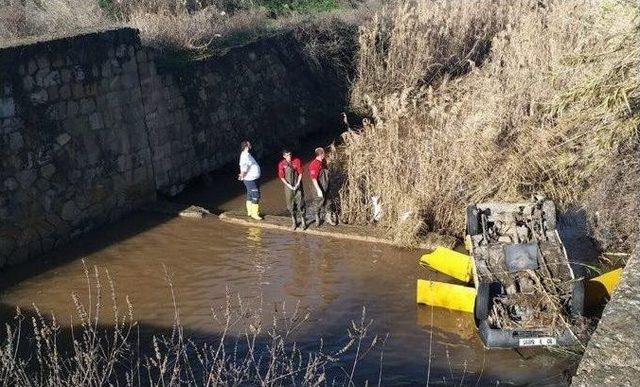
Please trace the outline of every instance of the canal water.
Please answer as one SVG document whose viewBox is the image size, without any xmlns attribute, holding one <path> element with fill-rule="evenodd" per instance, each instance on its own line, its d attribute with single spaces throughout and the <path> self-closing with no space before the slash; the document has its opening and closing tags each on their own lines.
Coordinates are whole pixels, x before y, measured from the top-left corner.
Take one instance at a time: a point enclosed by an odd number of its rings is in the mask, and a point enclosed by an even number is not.
<svg viewBox="0 0 640 387">
<path fill-rule="evenodd" d="M 382 360 L 382 380 L 385 385 L 425 385 L 428 372 L 432 383 L 471 385 L 502 384 L 562 385 L 577 362 L 574 357 L 542 349 L 522 351 L 508 350 L 484 350 L 477 336 L 471 315 L 415 305 L 415 290 L 417 278 L 446 280 L 436 274 L 418 266 L 417 261 L 422 252 L 372 244 L 237 226 L 214 220 L 190 219 L 138 212 L 117 223 L 92 233 L 48 255 L 43 261 L 8 270 L 1 275 L 2 319 L 9 321 L 11 311 L 17 306 L 30 311 L 35 303 L 44 313 L 54 313 L 62 325 L 69 325 L 75 312 L 71 297 L 73 291 L 87 298 L 87 288 L 82 258 L 88 267 L 107 269 L 114 280 L 118 298 L 128 295 L 134 306 L 134 316 L 149 334 L 170 330 L 174 320 L 174 309 L 163 265 L 171 276 L 181 321 L 187 333 L 206 339 L 219 333 L 219 328 L 212 323 L 211 309 L 224 305 L 227 294 L 238 295 L 249 302 L 261 301 L 267 316 L 284 301 L 291 310 L 297 303 L 310 313 L 310 319 L 295 336 L 302 348 L 315 349 L 322 337 L 327 347 L 339 348 L 347 341 L 346 332 L 351 320 L 359 320 L 364 306 L 367 318 L 373 320 L 370 331 L 383 337 L 388 334 Z M 234 172 L 213 177 L 209 183 L 189 189 L 173 200 L 184 203 L 195 203 L 217 212 L 244 208 L 243 185 L 234 179 Z M 267 178 L 263 186 L 263 212 L 273 214 L 286 214 L 280 182 L 273 178 L 272 164 L 263 165 Z M 376 352 L 360 365 L 358 377 L 359 386 L 367 379 L 377 383 L 381 353 Z"/>
</svg>

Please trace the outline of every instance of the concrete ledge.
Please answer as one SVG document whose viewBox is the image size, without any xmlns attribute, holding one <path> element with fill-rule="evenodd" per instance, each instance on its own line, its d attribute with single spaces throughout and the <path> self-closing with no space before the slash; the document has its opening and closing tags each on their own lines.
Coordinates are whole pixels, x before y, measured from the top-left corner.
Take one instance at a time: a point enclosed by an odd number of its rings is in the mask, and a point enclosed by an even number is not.
<svg viewBox="0 0 640 387">
<path fill-rule="evenodd" d="M 596 330 L 589 342 L 576 374 L 572 381 L 575 386 L 606 385 L 626 386 L 637 385 L 640 378 L 640 242 L 634 253 L 627 263 L 621 280 L 605 310 Z"/>
<path fill-rule="evenodd" d="M 245 226 L 258 227 L 289 232 L 304 233 L 312 235 L 352 240 L 357 241 L 398 246 L 394 242 L 379 235 L 374 228 L 368 227 L 349 225 L 344 225 L 332 226 L 328 224 L 324 224 L 319 228 L 315 228 L 312 223 L 305 231 L 299 228 L 294 231 L 290 229 L 291 221 L 289 217 L 267 215 L 263 221 L 257 221 L 247 217 L 244 213 L 232 211 L 218 215 L 221 221 Z M 456 243 L 454 238 L 434 233 L 429 233 L 425 239 L 417 248 L 430 250 L 438 246 L 453 248 Z"/>
</svg>

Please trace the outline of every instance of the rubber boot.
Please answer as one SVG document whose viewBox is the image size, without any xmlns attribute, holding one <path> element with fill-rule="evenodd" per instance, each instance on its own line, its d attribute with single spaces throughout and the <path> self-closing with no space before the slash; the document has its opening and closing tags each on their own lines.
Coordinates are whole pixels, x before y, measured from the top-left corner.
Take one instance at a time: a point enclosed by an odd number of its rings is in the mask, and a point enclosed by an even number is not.
<svg viewBox="0 0 640 387">
<path fill-rule="evenodd" d="M 263 219 L 260 214 L 259 209 L 259 204 L 251 203 L 252 210 L 251 211 L 250 217 L 253 219 L 258 220 L 263 220 Z"/>
<path fill-rule="evenodd" d="M 246 204 L 247 216 L 251 217 L 252 215 L 252 211 L 253 209 L 252 204 L 254 204 L 250 201 L 246 201 Z"/>
<path fill-rule="evenodd" d="M 307 229 L 307 225 L 304 212 L 302 213 L 300 217 L 301 222 L 301 226 L 303 230 L 305 230 Z"/>
<path fill-rule="evenodd" d="M 295 214 L 294 214 L 292 215 L 291 216 L 292 223 L 291 227 L 291 231 L 296 230 L 297 226 L 297 220 Z"/>
</svg>

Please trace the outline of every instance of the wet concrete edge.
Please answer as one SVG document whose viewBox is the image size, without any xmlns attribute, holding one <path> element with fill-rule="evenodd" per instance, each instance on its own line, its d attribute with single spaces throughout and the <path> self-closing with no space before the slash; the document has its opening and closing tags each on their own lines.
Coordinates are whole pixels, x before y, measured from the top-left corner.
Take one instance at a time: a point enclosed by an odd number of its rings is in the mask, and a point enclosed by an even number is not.
<svg viewBox="0 0 640 387">
<path fill-rule="evenodd" d="M 578 386 L 599 385 L 635 385 L 640 377 L 640 241 L 639 241 L 624 270 L 622 278 L 610 301 L 604 310 L 602 317 L 594 334 L 589 342 L 576 374 L 572 381 L 572 385 Z"/>
</svg>

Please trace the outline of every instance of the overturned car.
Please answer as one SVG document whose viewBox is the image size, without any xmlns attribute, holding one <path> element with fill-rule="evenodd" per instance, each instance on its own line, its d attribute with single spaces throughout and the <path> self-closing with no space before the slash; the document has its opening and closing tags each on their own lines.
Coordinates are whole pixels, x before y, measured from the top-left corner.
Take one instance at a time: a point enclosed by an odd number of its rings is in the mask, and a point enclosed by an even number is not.
<svg viewBox="0 0 640 387">
<path fill-rule="evenodd" d="M 525 203 L 485 203 L 467 206 L 466 215 L 466 241 L 472 256 L 472 277 L 477 291 L 474 307 L 474 318 L 483 344 L 490 348 L 496 347 L 565 346 L 577 344 L 577 338 L 573 331 L 573 327 L 583 314 L 584 304 L 584 282 L 575 278 L 564 247 L 556 228 L 556 207 L 553 201 L 538 196 Z"/>
</svg>

